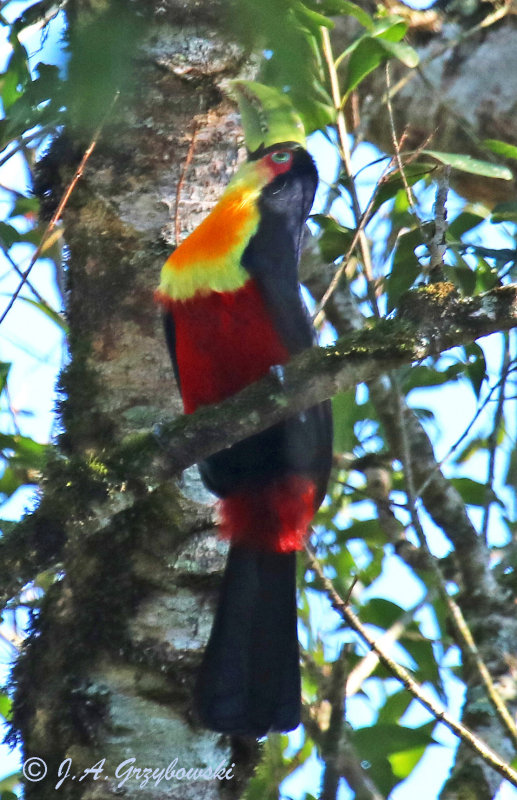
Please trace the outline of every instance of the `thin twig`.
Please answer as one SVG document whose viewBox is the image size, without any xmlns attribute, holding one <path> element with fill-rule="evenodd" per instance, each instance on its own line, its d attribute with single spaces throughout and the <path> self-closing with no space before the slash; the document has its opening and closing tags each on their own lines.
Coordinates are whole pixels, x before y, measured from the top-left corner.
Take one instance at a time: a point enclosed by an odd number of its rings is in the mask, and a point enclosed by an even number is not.
<svg viewBox="0 0 517 800">
<path fill-rule="evenodd" d="M 332 98 L 336 113 L 337 130 L 340 149 L 347 176 L 349 180 L 349 188 L 356 225 L 358 242 L 361 250 L 364 272 L 368 287 L 370 300 L 375 316 L 379 316 L 374 288 L 374 281 L 371 254 L 366 234 L 360 224 L 362 214 L 353 178 L 351 159 L 345 116 L 342 106 L 342 101 L 338 77 L 333 55 L 329 31 L 325 26 L 321 28 L 323 52 L 329 75 Z"/>
<path fill-rule="evenodd" d="M 451 596 L 447 594 L 447 605 L 455 627 L 460 634 L 465 649 L 476 667 L 485 687 L 487 694 L 507 732 L 512 740 L 514 746 L 517 746 L 517 727 L 511 714 L 496 688 L 491 675 L 477 648 L 468 625 L 459 606 Z"/>
<path fill-rule="evenodd" d="M 200 126 L 199 120 L 195 120 L 191 139 L 181 174 L 177 184 L 175 200 L 175 243 L 177 247 L 180 240 L 180 221 L 179 212 L 181 193 L 188 169 L 193 157 L 198 133 Z"/>
<path fill-rule="evenodd" d="M 505 346 L 497 404 L 494 416 L 492 431 L 488 438 L 488 445 L 489 459 L 487 480 L 485 490 L 486 494 L 482 526 L 482 536 L 486 545 L 488 542 L 488 529 L 493 493 L 493 485 L 495 473 L 495 465 L 497 446 L 497 441 L 499 430 L 503 416 L 505 397 L 506 382 L 511 362 L 509 347 L 509 334 L 503 334 Z"/>
<path fill-rule="evenodd" d="M 466 621 L 459 607 L 448 592 L 442 573 L 436 560 L 429 549 L 424 531 L 419 518 L 416 506 L 411 456 L 404 416 L 404 407 L 401 395 L 395 380 L 391 378 L 394 394 L 398 405 L 402 455 L 402 462 L 406 485 L 406 494 L 413 527 L 418 537 L 421 548 L 426 554 L 428 563 L 434 574 L 440 594 L 447 606 L 458 637 L 458 643 L 464 653 L 471 658 L 489 698 L 502 724 L 510 736 L 514 744 L 517 745 L 517 728 L 508 709 L 496 688 L 491 675 L 480 655 Z"/>
<path fill-rule="evenodd" d="M 50 306 L 39 293 L 34 287 L 30 281 L 26 278 L 24 279 L 24 274 L 17 264 L 12 258 L 8 251 L 5 247 L 1 247 L 2 253 L 13 269 L 21 279 L 23 279 L 28 288 L 32 293 L 38 302 L 50 309 Z"/>
<path fill-rule="evenodd" d="M 350 627 L 358 633 L 371 650 L 375 652 L 381 662 L 391 673 L 433 716 L 438 721 L 445 725 L 466 744 L 472 748 L 483 760 L 513 785 L 517 787 L 517 772 L 508 764 L 484 742 L 462 723 L 455 720 L 415 681 L 407 670 L 398 664 L 383 651 L 354 612 L 344 602 L 335 589 L 332 583 L 324 574 L 321 566 L 317 560 L 310 545 L 306 545 L 310 567 L 316 574 L 322 583 L 324 589 L 333 607 Z"/>
<path fill-rule="evenodd" d="M 378 191 L 386 179 L 393 165 L 393 159 L 388 162 L 382 174 L 376 185 L 365 210 L 361 215 L 350 244 L 339 267 L 336 271 L 328 287 L 316 308 L 313 315 L 313 322 L 317 327 L 323 320 L 322 313 L 325 306 L 337 287 L 341 278 L 347 267 L 351 256 L 369 219 Z"/>
<path fill-rule="evenodd" d="M 412 190 L 408 183 L 405 173 L 404 167 L 401 156 L 401 145 L 398 140 L 395 125 L 393 109 L 390 94 L 390 89 L 391 83 L 390 79 L 389 62 L 386 62 L 385 68 L 386 84 L 387 88 L 386 103 L 387 107 L 393 146 L 398 167 L 410 206 L 420 226 L 420 222 L 416 207 L 415 200 Z"/>
<path fill-rule="evenodd" d="M 52 127 L 50 125 L 40 128 L 25 138 L 21 138 L 15 146 L 0 159 L 0 168 L 17 153 L 25 148 L 28 144 L 30 142 L 36 139 L 40 139 L 42 140 L 52 131 Z M 2 148 L 5 150 L 12 143 L 10 142 Z"/>
<path fill-rule="evenodd" d="M 379 656 L 373 651 L 369 651 L 361 660 L 350 672 L 347 679 L 346 692 L 346 697 L 351 697 L 359 692 L 363 684 L 373 673 L 379 662 Z M 407 627 L 414 619 L 414 615 L 429 602 L 430 598 L 427 594 L 424 599 L 418 603 L 416 607 L 404 612 L 398 620 L 385 631 L 377 641 L 378 645 L 381 649 L 385 649 L 400 639 Z M 348 605 L 348 601 L 344 600 L 345 604 Z"/>
<path fill-rule="evenodd" d="M 416 492 L 416 496 L 420 497 L 427 487 L 435 474 L 449 459 L 468 435 L 484 410 L 492 400 L 492 396 L 501 383 L 501 379 L 495 384 L 489 388 L 488 393 L 483 401 L 476 410 L 471 420 L 460 436 L 451 446 L 448 451 L 440 461 L 438 461 L 428 475 L 426 479 L 418 488 Z"/>
<path fill-rule="evenodd" d="M 119 90 L 114 95 L 113 99 L 109 107 L 94 133 L 89 145 L 84 154 L 72 180 L 66 189 L 53 216 L 46 227 L 41 239 L 40 243 L 36 249 L 27 268 L 22 275 L 22 280 L 13 294 L 9 302 L 0 319 L 0 324 L 4 321 L 7 315 L 13 306 L 19 294 L 27 280 L 28 276 L 49 240 L 53 231 L 63 212 L 74 189 L 81 177 L 87 162 L 94 150 L 101 132 L 110 113 L 119 96 Z"/>
<path fill-rule="evenodd" d="M 447 215 L 446 205 L 450 184 L 450 166 L 446 166 L 439 171 L 437 179 L 437 189 L 435 203 L 433 208 L 434 224 L 434 232 L 428 244 L 430 255 L 429 273 L 441 276 L 446 249 Z"/>
</svg>

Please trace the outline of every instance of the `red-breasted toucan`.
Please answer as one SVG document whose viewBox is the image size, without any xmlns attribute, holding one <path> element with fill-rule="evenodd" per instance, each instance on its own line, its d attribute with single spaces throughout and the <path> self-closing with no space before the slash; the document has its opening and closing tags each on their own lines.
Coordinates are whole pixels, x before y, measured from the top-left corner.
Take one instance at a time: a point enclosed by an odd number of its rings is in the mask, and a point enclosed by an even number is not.
<svg viewBox="0 0 517 800">
<path fill-rule="evenodd" d="M 213 455 L 199 465 L 204 484 L 219 497 L 219 529 L 231 545 L 212 631 L 199 674 L 197 704 L 201 719 L 209 728 L 228 734 L 262 736 L 271 731 L 289 731 L 300 722 L 300 681 L 295 582 L 296 551 L 302 547 L 310 522 L 324 497 L 331 465 L 332 427 L 330 405 L 326 401 Z M 273 365 L 284 365 L 289 358 L 314 344 L 314 332 L 299 290 L 298 265 L 306 221 L 312 206 L 318 178 L 314 162 L 302 145 L 298 131 L 290 141 L 275 142 L 275 130 L 249 155 L 208 217 L 175 250 L 164 265 L 157 297 L 164 310 L 166 337 L 186 413 L 193 413 L 198 407 L 220 401 L 267 374 Z"/>
</svg>

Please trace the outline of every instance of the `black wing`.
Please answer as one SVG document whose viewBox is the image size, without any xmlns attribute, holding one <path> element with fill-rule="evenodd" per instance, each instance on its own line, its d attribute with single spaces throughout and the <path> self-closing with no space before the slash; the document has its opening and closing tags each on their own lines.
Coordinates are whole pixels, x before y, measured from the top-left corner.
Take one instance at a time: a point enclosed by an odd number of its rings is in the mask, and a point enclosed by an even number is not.
<svg viewBox="0 0 517 800">
<path fill-rule="evenodd" d="M 171 311 L 166 311 L 163 315 L 163 322 L 166 341 L 170 356 L 176 381 L 178 385 L 181 394 L 181 384 L 176 355 L 176 343 L 175 324 Z"/>
<path fill-rule="evenodd" d="M 317 173 L 311 157 L 301 148 L 294 152 L 292 170 L 277 177 L 263 192 L 259 201 L 260 221 L 257 231 L 250 241 L 243 255 L 242 263 L 258 285 L 276 331 L 292 356 L 314 345 L 315 336 L 308 312 L 302 299 L 298 279 L 298 265 L 307 216 L 311 208 L 317 183 Z M 208 488 L 223 497 L 244 486 L 262 483 L 288 473 L 300 473 L 313 477 L 317 488 L 317 506 L 322 502 L 330 473 L 332 454 L 332 419 L 330 402 L 324 402 L 305 411 L 208 458 L 200 465 L 201 473 Z"/>
<path fill-rule="evenodd" d="M 310 318 L 301 296 L 298 275 L 299 258 L 307 220 L 312 204 L 318 180 L 317 172 L 311 157 L 300 148 L 294 151 L 292 168 L 286 173 L 280 175 L 264 189 L 259 200 L 260 220 L 256 234 L 252 237 L 242 257 L 242 264 L 258 284 L 275 328 L 292 356 L 314 344 L 314 334 Z"/>
</svg>

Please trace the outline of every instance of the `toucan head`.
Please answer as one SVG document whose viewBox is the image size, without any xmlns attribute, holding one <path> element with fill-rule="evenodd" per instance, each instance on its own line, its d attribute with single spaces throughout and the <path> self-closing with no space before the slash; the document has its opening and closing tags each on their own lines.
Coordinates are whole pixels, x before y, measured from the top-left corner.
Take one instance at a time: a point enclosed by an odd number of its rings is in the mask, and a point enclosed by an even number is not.
<svg viewBox="0 0 517 800">
<path fill-rule="evenodd" d="M 298 142 L 283 142 L 255 151 L 250 157 L 251 161 L 256 163 L 261 171 L 267 172 L 267 180 L 261 192 L 260 203 L 263 209 L 267 209 L 275 213 L 297 212 L 306 219 L 311 209 L 318 181 L 318 175 L 313 159 L 305 149 Z"/>
</svg>

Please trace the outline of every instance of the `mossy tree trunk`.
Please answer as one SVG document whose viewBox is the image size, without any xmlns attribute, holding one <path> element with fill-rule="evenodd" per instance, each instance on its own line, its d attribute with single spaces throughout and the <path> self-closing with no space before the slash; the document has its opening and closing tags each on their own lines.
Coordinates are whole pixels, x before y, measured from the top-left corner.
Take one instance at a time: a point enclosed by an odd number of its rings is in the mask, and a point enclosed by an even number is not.
<svg viewBox="0 0 517 800">
<path fill-rule="evenodd" d="M 177 211 L 182 238 L 205 215 L 236 166 L 240 133 L 234 108 L 224 100 L 218 86 L 221 77 L 238 75 L 240 51 L 218 35 L 218 5 L 210 1 L 162 4 L 144 8 L 143 35 L 130 65 L 134 71 L 131 94 L 122 93 L 63 217 L 68 250 L 66 307 L 70 330 L 70 362 L 61 379 L 63 432 L 58 453 L 47 476 L 43 505 L 55 529 L 53 541 L 67 540 L 62 556 L 63 578 L 50 589 L 14 672 L 16 687 L 14 724 L 23 743 L 24 758 L 43 758 L 49 771 L 43 780 L 25 781 L 26 798 L 54 798 L 58 780 L 62 797 L 103 798 L 119 796 L 121 781 L 125 797 L 209 798 L 237 791 L 243 770 L 226 773 L 233 760 L 228 742 L 197 727 L 192 707 L 193 675 L 210 626 L 215 575 L 224 561 L 224 546 L 206 532 L 211 526 L 211 507 L 187 500 L 188 490 L 163 481 L 163 469 L 136 448 L 130 463 L 117 457 L 117 446 L 129 443 L 136 432 L 179 414 L 181 407 L 153 294 L 162 264 L 173 245 L 175 194 L 196 131 L 195 151 Z M 54 144 L 41 166 L 52 202 L 72 178 L 86 143 L 67 130 Z M 70 20 L 71 28 L 91 23 L 96 12 L 78 2 Z M 131 766 L 157 770 L 151 779 L 127 774 Z M 207 770 L 224 766 L 224 772 L 209 780 Z M 128 497 L 138 498 L 130 511 L 125 511 Z M 30 777 L 38 778 L 38 765 L 34 763 Z M 197 780 L 191 769 L 206 770 Z M 172 773 L 159 776 L 173 762 Z"/>
</svg>

